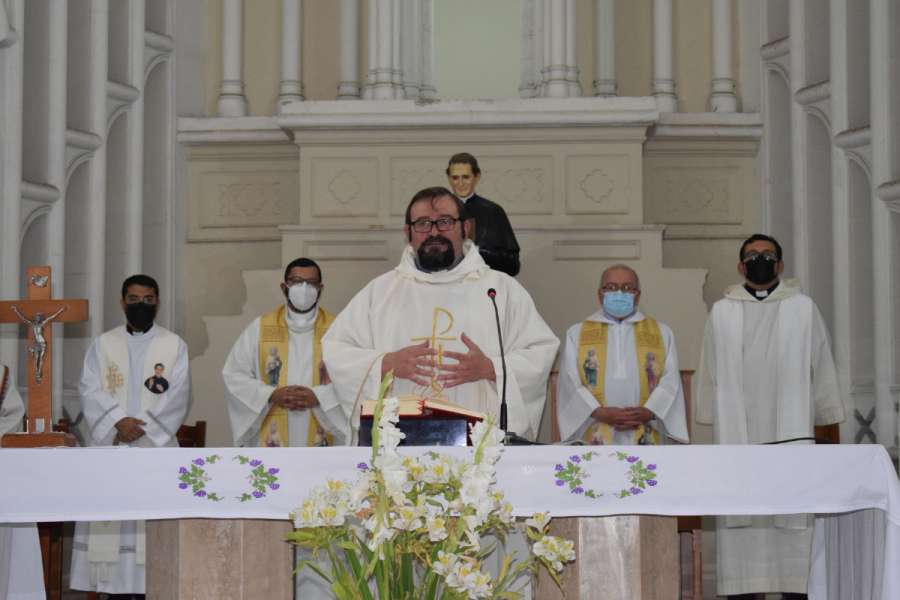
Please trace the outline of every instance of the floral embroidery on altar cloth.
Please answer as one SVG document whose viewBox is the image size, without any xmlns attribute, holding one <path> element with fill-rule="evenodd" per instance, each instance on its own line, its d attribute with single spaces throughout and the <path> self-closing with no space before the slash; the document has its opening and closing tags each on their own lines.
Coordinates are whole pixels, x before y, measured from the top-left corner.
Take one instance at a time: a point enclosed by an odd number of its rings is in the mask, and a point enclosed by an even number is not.
<svg viewBox="0 0 900 600">
<path fill-rule="evenodd" d="M 588 497 L 597 499 L 604 494 L 596 493 L 594 489 L 585 489 L 585 482 L 590 476 L 584 463 L 590 462 L 594 457 L 601 458 L 601 454 L 597 452 L 589 452 L 585 454 L 571 456 L 564 466 L 558 463 L 555 467 L 556 486 L 562 487 L 567 485 L 571 494 L 583 494 Z M 625 461 L 630 469 L 624 474 L 630 480 L 630 488 L 623 489 L 614 496 L 620 499 L 639 494 L 644 493 L 647 488 L 657 486 L 656 471 L 657 465 L 653 464 L 644 465 L 638 456 L 629 455 L 622 452 L 614 452 L 608 457 L 616 457 L 620 462 Z"/>
<path fill-rule="evenodd" d="M 178 488 L 184 490 L 190 489 L 195 497 L 219 502 L 225 499 L 216 492 L 210 492 L 205 488 L 213 479 L 212 475 L 206 471 L 210 468 L 206 465 L 213 465 L 223 457 L 216 455 L 192 460 L 189 467 L 179 467 Z M 277 475 L 281 469 L 275 468 L 266 468 L 262 461 L 239 455 L 231 459 L 240 461 L 241 465 L 248 465 L 253 468 L 251 472 L 246 478 L 253 490 L 234 497 L 241 502 L 264 498 L 268 492 L 278 490 L 280 486 Z"/>
</svg>

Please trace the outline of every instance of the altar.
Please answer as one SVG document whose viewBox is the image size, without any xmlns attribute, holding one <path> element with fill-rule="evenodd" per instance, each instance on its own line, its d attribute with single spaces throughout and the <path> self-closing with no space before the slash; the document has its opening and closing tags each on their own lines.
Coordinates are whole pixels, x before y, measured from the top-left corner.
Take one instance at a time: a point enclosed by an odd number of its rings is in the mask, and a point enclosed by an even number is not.
<svg viewBox="0 0 900 600">
<path fill-rule="evenodd" d="M 783 446 L 680 446 L 668 447 L 556 446 L 505 448 L 498 464 L 498 489 L 503 491 L 519 517 L 549 510 L 552 517 L 601 517 L 615 515 L 728 515 L 816 513 L 809 596 L 814 599 L 900 598 L 900 482 L 886 451 L 879 445 Z M 285 520 L 313 487 L 329 478 L 354 481 L 362 464 L 371 461 L 371 448 L 230 448 L 160 449 L 150 452 L 118 448 L 68 448 L 55 450 L 8 449 L 0 459 L 0 522 L 160 519 L 248 519 Z M 260 468 L 269 475 L 261 490 L 247 476 Z M 637 486 L 635 477 L 652 470 L 656 485 Z M 427 448 L 404 448 L 401 453 L 419 455 L 428 461 Z M 467 455 L 471 448 L 441 448 L 446 454 Z"/>
</svg>

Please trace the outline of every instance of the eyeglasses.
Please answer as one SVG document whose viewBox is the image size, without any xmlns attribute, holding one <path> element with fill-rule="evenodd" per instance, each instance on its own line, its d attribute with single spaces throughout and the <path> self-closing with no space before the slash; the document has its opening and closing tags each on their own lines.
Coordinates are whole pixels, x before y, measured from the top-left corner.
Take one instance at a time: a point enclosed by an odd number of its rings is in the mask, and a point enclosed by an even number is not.
<svg viewBox="0 0 900 600">
<path fill-rule="evenodd" d="M 625 284 L 620 287 L 616 284 L 609 284 L 600 287 L 600 290 L 605 293 L 614 293 L 620 291 L 625 292 L 623 293 L 634 295 L 640 290 L 637 287 L 630 284 Z"/>
<path fill-rule="evenodd" d="M 419 233 L 429 233 L 433 230 L 433 226 L 437 226 L 438 231 L 444 232 L 454 230 L 456 222 L 460 221 L 460 219 L 446 217 L 438 220 L 432 220 L 422 219 L 411 223 L 413 230 Z"/>
<path fill-rule="evenodd" d="M 135 296 L 130 296 L 124 300 L 127 305 L 134 305 L 142 303 L 149 305 L 156 305 L 158 301 L 157 296 L 146 296 L 142 298 Z"/>
<path fill-rule="evenodd" d="M 310 279 L 306 279 L 299 277 L 286 278 L 286 282 L 290 284 L 290 286 L 299 285 L 305 283 L 309 284 L 312 288 L 318 288 L 321 284 L 320 280 L 314 278 Z"/>
<path fill-rule="evenodd" d="M 747 252 L 744 256 L 744 262 L 755 259 L 761 256 L 767 260 L 778 261 L 777 255 L 775 252 L 768 250 L 761 253 L 754 251 Z"/>
</svg>

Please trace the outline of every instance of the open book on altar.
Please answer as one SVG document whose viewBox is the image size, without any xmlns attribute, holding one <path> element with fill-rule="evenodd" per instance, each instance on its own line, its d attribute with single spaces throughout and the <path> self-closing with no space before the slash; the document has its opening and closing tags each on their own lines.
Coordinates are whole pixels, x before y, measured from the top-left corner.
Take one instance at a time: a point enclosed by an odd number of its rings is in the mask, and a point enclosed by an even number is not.
<svg viewBox="0 0 900 600">
<path fill-rule="evenodd" d="M 401 445 L 465 445 L 469 444 L 469 425 L 483 420 L 482 414 L 443 400 L 431 398 L 426 399 L 414 395 L 398 396 L 400 421 L 398 427 L 407 435 Z M 371 429 L 377 400 L 369 400 L 362 403 L 360 418 L 360 445 L 371 445 Z"/>
</svg>

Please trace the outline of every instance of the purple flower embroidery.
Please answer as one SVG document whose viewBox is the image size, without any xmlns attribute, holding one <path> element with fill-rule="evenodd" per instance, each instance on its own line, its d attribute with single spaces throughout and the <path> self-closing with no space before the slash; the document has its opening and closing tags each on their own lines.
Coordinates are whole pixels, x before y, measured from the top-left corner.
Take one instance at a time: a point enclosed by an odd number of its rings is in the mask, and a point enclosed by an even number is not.
<svg viewBox="0 0 900 600">
<path fill-rule="evenodd" d="M 570 491 L 572 492 L 570 493 L 579 494 L 585 493 L 584 492 L 583 488 L 579 487 L 577 487 Z"/>
<path fill-rule="evenodd" d="M 258 491 L 254 491 L 252 495 L 256 498 L 258 499 L 263 497 L 266 495 L 263 493 Z"/>
<path fill-rule="evenodd" d="M 555 467 L 555 469 L 557 472 L 565 470 L 561 464 L 557 464 Z"/>
<path fill-rule="evenodd" d="M 204 497 L 207 495 L 205 491 L 201 490 L 197 492 L 193 495 L 200 497 Z"/>
<path fill-rule="evenodd" d="M 260 466 L 258 465 L 262 464 L 262 461 L 258 460 L 253 460 L 248 464 L 253 467 Z"/>
<path fill-rule="evenodd" d="M 203 466 L 205 463 L 206 462 L 202 459 L 196 459 L 192 461 L 195 465 L 199 466 Z"/>
<path fill-rule="evenodd" d="M 369 469 L 368 468 L 367 463 L 363 462 L 359 463 L 358 462 L 357 468 L 363 470 Z"/>
<path fill-rule="evenodd" d="M 650 470 L 655 470 L 657 467 L 657 465 L 653 464 L 649 464 L 648 466 L 647 464 L 647 469 Z"/>
<path fill-rule="evenodd" d="M 188 485 L 187 483 L 180 483 L 179 486 L 180 489 L 187 489 Z"/>
<path fill-rule="evenodd" d="M 280 469 L 276 468 L 270 468 L 269 470 L 268 468 L 268 473 L 273 475 L 278 473 Z"/>
<path fill-rule="evenodd" d="M 580 463 L 581 461 L 580 457 L 576 455 L 574 455 L 570 457 L 570 460 L 575 463 Z"/>
<path fill-rule="evenodd" d="M 566 483 L 562 480 L 558 479 L 556 482 L 556 485 L 558 486 L 562 486 Z"/>
<path fill-rule="evenodd" d="M 179 470 L 179 474 L 187 474 L 188 472 L 186 468 L 185 467 L 181 467 Z"/>
<path fill-rule="evenodd" d="M 652 479 L 646 481 L 646 484 L 652 487 L 657 485 L 657 481 Z"/>
<path fill-rule="evenodd" d="M 280 488 L 280 485 L 277 483 L 273 483 L 269 485 L 269 486 L 271 490 L 276 490 Z"/>
<path fill-rule="evenodd" d="M 632 463 L 634 463 L 638 461 L 640 459 L 636 456 L 631 456 L 627 457 L 627 462 Z"/>
<path fill-rule="evenodd" d="M 644 491 L 637 487 L 632 487 L 630 490 L 630 491 L 632 495 L 636 495 L 642 493 Z"/>
</svg>

